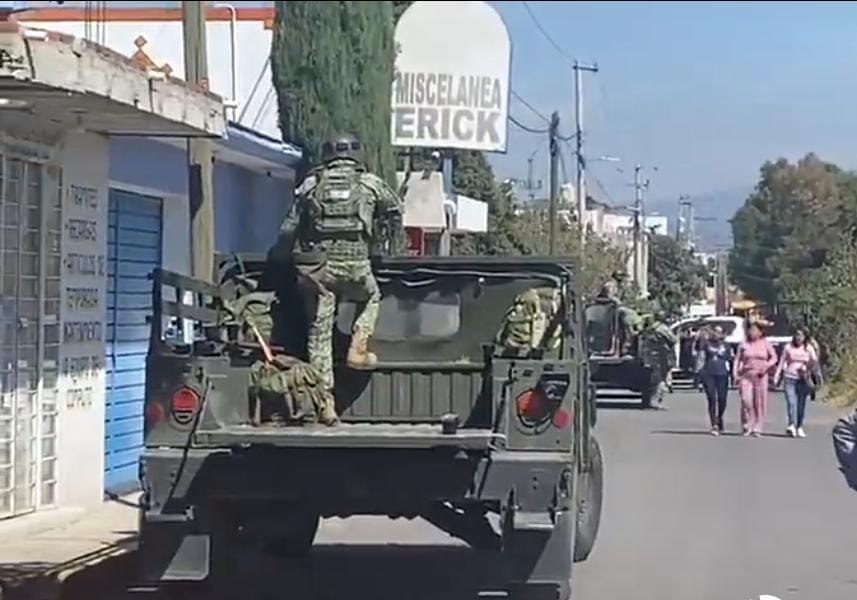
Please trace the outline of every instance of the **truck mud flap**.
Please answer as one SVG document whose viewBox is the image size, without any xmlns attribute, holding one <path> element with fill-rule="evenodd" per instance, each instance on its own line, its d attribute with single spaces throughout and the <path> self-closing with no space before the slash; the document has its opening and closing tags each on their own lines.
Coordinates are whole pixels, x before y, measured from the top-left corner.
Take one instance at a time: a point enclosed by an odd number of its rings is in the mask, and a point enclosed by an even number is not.
<svg viewBox="0 0 857 600">
<path fill-rule="evenodd" d="M 540 512 L 531 512 L 515 511 L 513 514 L 512 526 L 515 531 L 534 532 L 543 532 L 550 533 L 555 529 L 555 524 L 550 513 L 542 511 Z"/>
<path fill-rule="evenodd" d="M 205 533 L 193 533 L 186 522 L 172 519 L 157 520 L 146 521 L 144 534 L 141 538 L 139 553 L 141 577 L 146 583 L 165 582 L 203 582 L 209 577 L 212 552 L 210 535 Z"/>
</svg>

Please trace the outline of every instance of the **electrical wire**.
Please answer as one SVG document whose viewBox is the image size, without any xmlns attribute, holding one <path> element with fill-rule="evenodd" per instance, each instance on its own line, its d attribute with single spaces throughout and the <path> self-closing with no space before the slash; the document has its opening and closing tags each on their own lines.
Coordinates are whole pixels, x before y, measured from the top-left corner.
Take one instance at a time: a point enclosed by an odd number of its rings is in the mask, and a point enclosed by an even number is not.
<svg viewBox="0 0 857 600">
<path fill-rule="evenodd" d="M 523 1 L 522 3 L 533 22 L 546 39 L 554 48 L 557 52 L 567 60 L 574 63 L 574 58 L 564 50 L 548 33 L 542 25 L 529 5 L 528 1 Z"/>
<path fill-rule="evenodd" d="M 509 121 L 520 129 L 528 133 L 541 135 L 546 134 L 550 131 L 547 129 L 536 129 L 525 125 L 516 119 L 511 115 L 507 116 Z"/>
<path fill-rule="evenodd" d="M 548 124 L 550 123 L 550 120 L 542 113 L 513 89 L 511 91 L 511 95 L 515 98 L 522 104 L 543 121 Z"/>
</svg>

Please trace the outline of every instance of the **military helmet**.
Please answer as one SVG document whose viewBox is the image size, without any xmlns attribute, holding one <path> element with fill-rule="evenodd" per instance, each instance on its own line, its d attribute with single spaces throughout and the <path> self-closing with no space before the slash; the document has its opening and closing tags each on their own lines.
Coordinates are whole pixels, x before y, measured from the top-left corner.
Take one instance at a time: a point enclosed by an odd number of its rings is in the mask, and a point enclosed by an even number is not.
<svg viewBox="0 0 857 600">
<path fill-rule="evenodd" d="M 344 158 L 359 161 L 362 149 L 362 146 L 357 137 L 349 133 L 344 133 L 333 135 L 323 142 L 321 152 L 322 161 L 326 163 L 336 159 Z"/>
</svg>

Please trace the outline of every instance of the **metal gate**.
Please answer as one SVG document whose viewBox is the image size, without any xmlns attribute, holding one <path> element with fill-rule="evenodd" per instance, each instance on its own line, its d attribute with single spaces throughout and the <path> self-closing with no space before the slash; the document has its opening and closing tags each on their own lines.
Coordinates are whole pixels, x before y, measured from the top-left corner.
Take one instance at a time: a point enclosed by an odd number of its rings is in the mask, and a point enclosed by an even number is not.
<svg viewBox="0 0 857 600">
<path fill-rule="evenodd" d="M 57 391 L 59 356 L 61 202 L 61 169 L 0 155 L 0 518 L 29 512 L 55 502 Z"/>
<path fill-rule="evenodd" d="M 149 333 L 148 321 L 152 313 L 150 274 L 161 262 L 162 199 L 111 189 L 109 193 L 106 367 L 105 486 L 107 492 L 123 493 L 138 486 L 138 461 L 143 445 L 143 414 L 146 354 L 148 349 Z"/>
</svg>

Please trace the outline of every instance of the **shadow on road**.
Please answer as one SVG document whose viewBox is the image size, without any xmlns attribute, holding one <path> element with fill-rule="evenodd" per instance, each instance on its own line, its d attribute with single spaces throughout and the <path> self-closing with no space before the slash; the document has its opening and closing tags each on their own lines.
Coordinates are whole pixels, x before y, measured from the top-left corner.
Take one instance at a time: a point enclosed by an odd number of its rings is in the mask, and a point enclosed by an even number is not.
<svg viewBox="0 0 857 600">
<path fill-rule="evenodd" d="M 666 429 L 662 430 L 654 430 L 650 433 L 654 435 L 665 435 L 688 436 L 701 436 L 712 437 L 709 430 L 705 429 L 695 430 L 675 430 Z M 742 433 L 738 432 L 728 432 L 721 432 L 719 437 L 743 437 Z"/>
<path fill-rule="evenodd" d="M 310 556 L 302 559 L 286 559 L 267 554 L 251 554 L 230 565 L 229 581 L 194 589 L 182 588 L 163 594 L 131 594 L 125 590 L 133 582 L 135 551 L 109 558 L 97 564 L 83 569 L 63 582 L 58 592 L 50 596 L 38 595 L 4 596 L 2 600 L 48 600 L 52 598 L 63 600 L 123 600 L 180 598 L 190 600 L 236 599 L 271 600 L 286 598 L 290 600 L 396 600 L 475 599 L 479 590 L 492 589 L 490 574 L 496 567 L 493 561 L 465 547 L 426 545 L 322 544 L 314 547 Z"/>
<path fill-rule="evenodd" d="M 106 598 L 121 597 L 125 574 L 130 573 L 131 550 L 134 546 L 135 536 L 130 536 L 112 544 L 107 545 L 97 550 L 63 563 L 35 562 L 21 562 L 0 564 L 0 599 L 5 600 L 49 600 L 71 598 Z M 82 595 L 78 593 L 81 584 L 86 584 L 86 591 Z"/>
<path fill-rule="evenodd" d="M 619 401 L 597 400 L 597 408 L 600 410 L 643 410 L 641 402 L 637 399 L 636 401 Z"/>
</svg>

